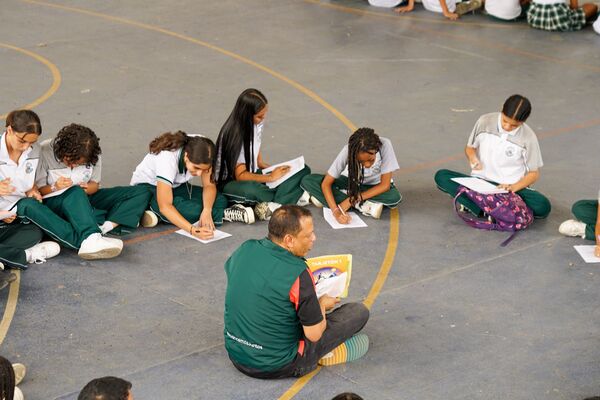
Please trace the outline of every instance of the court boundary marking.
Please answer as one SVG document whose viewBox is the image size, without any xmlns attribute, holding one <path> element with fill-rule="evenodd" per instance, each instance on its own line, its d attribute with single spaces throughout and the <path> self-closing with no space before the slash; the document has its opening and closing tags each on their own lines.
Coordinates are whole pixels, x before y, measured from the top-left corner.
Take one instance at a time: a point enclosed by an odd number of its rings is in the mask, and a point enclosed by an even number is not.
<svg viewBox="0 0 600 400">
<path fill-rule="evenodd" d="M 38 54 L 28 50 L 5 43 L 0 42 L 0 46 L 26 55 L 38 61 L 47 67 L 51 72 L 53 81 L 49 89 L 42 95 L 27 105 L 20 107 L 22 109 L 31 109 L 43 103 L 57 91 L 61 84 L 62 80 L 60 72 L 57 66 L 44 57 Z M 5 119 L 8 114 L 0 114 L 0 119 Z"/>
</svg>

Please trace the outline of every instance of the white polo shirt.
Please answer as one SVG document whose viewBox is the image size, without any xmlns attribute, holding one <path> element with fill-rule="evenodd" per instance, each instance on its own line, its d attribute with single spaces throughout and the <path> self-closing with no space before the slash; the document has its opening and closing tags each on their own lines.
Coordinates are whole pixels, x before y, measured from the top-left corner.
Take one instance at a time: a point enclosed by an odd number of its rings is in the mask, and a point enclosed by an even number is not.
<svg viewBox="0 0 600 400">
<path fill-rule="evenodd" d="M 48 185 L 53 185 L 61 177 L 70 178 L 75 186 L 81 183 L 87 183 L 90 181 L 100 183 L 101 177 L 101 157 L 95 165 L 85 166 L 87 165 L 79 165 L 73 168 L 68 167 L 63 161 L 56 158 L 54 152 L 54 139 L 47 139 L 40 144 L 40 160 L 36 174 L 36 184 L 38 188 Z"/>
<path fill-rule="evenodd" d="M 392 143 L 388 138 L 380 137 L 382 143 L 382 147 L 376 154 L 376 158 L 374 164 L 369 168 L 364 168 L 364 175 L 363 184 L 372 185 L 378 185 L 381 181 L 381 175 L 399 170 L 399 166 L 393 149 Z M 336 179 L 342 175 L 348 177 L 348 145 L 345 145 L 331 165 L 327 173 L 331 176 Z"/>
<path fill-rule="evenodd" d="M 25 193 L 34 187 L 35 181 L 35 175 L 39 160 L 39 146 L 35 144 L 31 146 L 21 154 L 17 164 L 12 160 L 9 155 L 6 142 L 6 131 L 0 137 L 0 181 L 11 177 L 11 185 L 16 188 L 13 194 L 6 196 L 0 196 L 0 210 L 7 210 L 11 209 L 15 210 L 14 206 L 16 202 L 25 197 Z"/>
<path fill-rule="evenodd" d="M 487 13 L 497 18 L 507 20 L 511 20 L 515 19 L 520 16 L 522 10 L 519 0 L 485 0 L 485 9 Z"/>
<path fill-rule="evenodd" d="M 443 12 L 442 8 L 440 4 L 440 0 L 422 0 L 422 3 L 425 9 L 429 10 L 429 11 L 441 13 Z M 455 12 L 456 8 L 456 0 L 445 0 L 447 6 L 449 11 L 453 13 Z"/>
<path fill-rule="evenodd" d="M 373 6 L 379 7 L 392 8 L 397 6 L 402 3 L 403 0 L 368 0 L 370 5 Z"/>
<path fill-rule="evenodd" d="M 529 171 L 536 171 L 543 166 L 542 156 L 537 138 L 533 130 L 528 125 L 523 124 L 518 128 L 510 132 L 505 132 L 501 127 L 501 113 L 497 112 L 481 116 L 477 122 L 467 142 L 467 146 L 477 149 L 477 156 L 483 166 L 483 170 L 472 170 L 470 175 L 477 176 L 501 184 L 514 184 L 524 177 Z"/>
<path fill-rule="evenodd" d="M 262 142 L 262 133 L 264 125 L 264 121 L 259 124 L 254 126 L 253 133 L 253 147 L 251 150 L 253 153 L 253 167 L 250 173 L 256 173 L 259 168 L 258 165 L 258 157 L 260 150 Z M 218 179 L 220 170 L 221 160 L 221 148 L 217 148 L 217 155 L 215 171 L 214 176 Z M 244 152 L 243 143 L 239 154 L 237 158 L 236 164 L 245 164 L 246 160 Z"/>
<path fill-rule="evenodd" d="M 147 183 L 156 186 L 159 180 L 175 188 L 191 180 L 193 177 L 187 170 L 185 166 L 183 147 L 172 151 L 165 150 L 155 154 L 150 153 L 146 155 L 140 164 L 136 168 L 131 178 L 130 185 L 136 185 L 142 183 Z"/>
</svg>

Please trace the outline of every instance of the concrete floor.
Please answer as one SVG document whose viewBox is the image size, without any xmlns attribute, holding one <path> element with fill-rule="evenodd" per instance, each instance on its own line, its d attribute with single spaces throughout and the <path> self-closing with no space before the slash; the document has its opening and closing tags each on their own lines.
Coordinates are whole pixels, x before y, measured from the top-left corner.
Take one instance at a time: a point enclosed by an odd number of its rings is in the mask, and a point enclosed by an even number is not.
<svg viewBox="0 0 600 400">
<path fill-rule="evenodd" d="M 326 108 L 284 80 L 290 79 L 315 93 L 358 126 L 370 126 L 393 141 L 402 170 L 394 177 L 405 199 L 400 208 L 400 235 L 391 271 L 372 309 L 372 318 L 365 329 L 372 346 L 365 358 L 347 365 L 323 369 L 293 398 L 328 399 L 342 391 L 354 391 L 369 399 L 576 399 L 600 394 L 600 342 L 599 338 L 600 272 L 598 265 L 584 264 L 571 247 L 583 241 L 559 237 L 558 223 L 569 217 L 571 204 L 579 198 L 595 198 L 600 181 L 586 172 L 600 170 L 598 99 L 600 91 L 600 37 L 591 31 L 560 34 L 530 30 L 525 24 L 501 25 L 482 15 L 470 15 L 453 24 L 420 8 L 403 18 L 360 1 L 279 0 L 163 1 L 36 1 L 2 0 L 0 7 L 1 114 L 32 102 L 51 86 L 52 74 L 40 61 L 1 44 L 33 51 L 57 66 L 63 79 L 57 92 L 34 109 L 41 115 L 46 138 L 71 121 L 91 126 L 101 138 L 104 158 L 103 184 L 127 184 L 151 137 L 175 129 L 216 137 L 239 92 L 248 87 L 261 88 L 271 103 L 262 151 L 267 161 L 278 162 L 303 154 L 314 171 L 324 171 L 345 141 L 350 130 Z M 169 234 L 149 239 L 147 230 L 137 231 L 119 259 L 86 263 L 71 252 L 22 273 L 17 310 L 0 352 L 7 358 L 27 364 L 29 371 L 22 388 L 28 399 L 74 399 L 79 389 L 94 376 L 115 375 L 132 380 L 136 399 L 276 399 L 286 393 L 295 380 L 259 381 L 244 377 L 230 365 L 222 344 L 222 317 L 225 280 L 222 263 L 244 239 L 264 236 L 266 223 L 251 226 L 225 225 L 232 238 L 206 246 Z M 529 123 L 539 134 L 545 165 L 536 188 L 549 196 L 554 208 L 548 220 L 538 221 L 505 249 L 498 246 L 507 234 L 469 229 L 452 214 L 450 198 L 436 190 L 432 176 L 439 167 L 467 170 L 460 153 L 478 115 L 499 109 L 506 96 L 518 92 L 530 97 L 534 109 Z M 364 300 L 384 260 L 390 228 L 389 211 L 379 221 L 368 219 L 368 228 L 333 233 L 315 208 L 318 240 L 312 254 L 353 252 L 355 265 L 349 300 Z M 216 46 L 284 75 L 282 79 L 203 44 Z M 0 293 L 1 311 L 7 301 L 7 290 Z M 162 224 L 151 233 L 170 228 Z"/>
</svg>

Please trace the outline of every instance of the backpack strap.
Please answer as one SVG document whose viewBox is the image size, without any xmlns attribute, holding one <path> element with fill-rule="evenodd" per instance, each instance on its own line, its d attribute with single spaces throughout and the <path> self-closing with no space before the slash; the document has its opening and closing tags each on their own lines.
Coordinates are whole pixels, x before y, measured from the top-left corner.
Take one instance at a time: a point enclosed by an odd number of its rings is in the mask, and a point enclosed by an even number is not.
<svg viewBox="0 0 600 400">
<path fill-rule="evenodd" d="M 454 208 L 457 215 L 466 223 L 471 226 L 480 229 L 494 230 L 495 224 L 484 221 L 479 218 L 473 216 L 469 213 L 461 213 L 459 210 L 460 206 L 458 202 L 458 198 L 462 195 L 466 193 L 469 189 L 463 186 L 459 186 L 457 193 L 454 198 Z"/>
</svg>

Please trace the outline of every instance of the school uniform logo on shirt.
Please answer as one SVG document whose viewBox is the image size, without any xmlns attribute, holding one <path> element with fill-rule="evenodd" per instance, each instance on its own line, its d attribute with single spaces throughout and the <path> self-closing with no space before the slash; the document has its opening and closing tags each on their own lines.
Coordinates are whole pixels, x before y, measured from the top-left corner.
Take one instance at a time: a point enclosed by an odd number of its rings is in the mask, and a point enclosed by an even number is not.
<svg viewBox="0 0 600 400">
<path fill-rule="evenodd" d="M 508 157 L 513 157 L 515 154 L 515 148 L 512 146 L 508 147 L 507 147 L 505 151 L 505 155 Z"/>
<path fill-rule="evenodd" d="M 86 170 L 83 175 L 84 177 L 84 181 L 86 182 L 90 180 L 91 176 L 91 172 L 88 170 Z"/>
<path fill-rule="evenodd" d="M 29 173 L 33 172 L 33 166 L 31 162 L 27 162 L 25 166 L 25 170 L 26 174 L 31 174 Z"/>
</svg>

